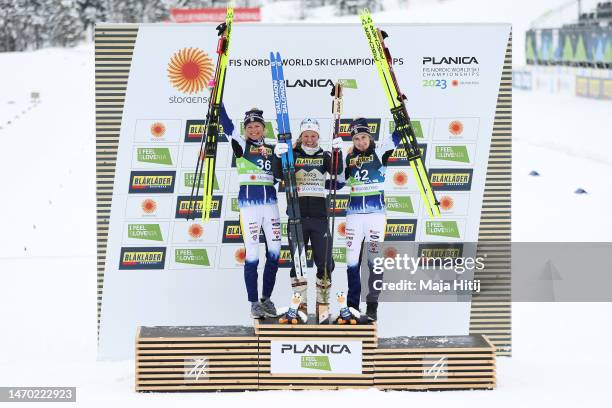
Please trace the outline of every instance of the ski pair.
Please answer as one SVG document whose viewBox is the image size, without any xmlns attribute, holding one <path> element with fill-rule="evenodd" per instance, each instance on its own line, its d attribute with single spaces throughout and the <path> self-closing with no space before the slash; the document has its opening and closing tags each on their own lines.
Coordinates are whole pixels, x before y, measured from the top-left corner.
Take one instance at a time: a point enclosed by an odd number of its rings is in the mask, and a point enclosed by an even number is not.
<svg viewBox="0 0 612 408">
<path fill-rule="evenodd" d="M 281 156 L 283 180 L 286 192 L 288 220 L 287 229 L 289 245 L 292 260 L 298 280 L 295 284 L 302 289 L 306 288 L 307 269 L 305 245 L 304 245 L 298 194 L 295 172 L 293 150 L 286 91 L 281 54 L 270 52 L 270 61 L 274 100 L 278 131 L 278 143 L 287 143 L 288 151 Z"/>
<path fill-rule="evenodd" d="M 327 207 L 331 212 L 331 227 L 325 237 L 326 241 L 325 247 L 326 249 L 323 279 L 317 282 L 317 297 L 316 312 L 317 320 L 319 324 L 329 323 L 330 312 L 329 305 L 329 291 L 331 287 L 330 270 L 329 261 L 332 255 L 328 252 L 332 251 L 335 232 L 336 198 L 337 194 L 337 177 L 339 162 L 339 148 L 333 148 L 331 154 L 331 171 L 327 199 Z M 342 108 L 342 97 L 343 87 L 341 83 L 337 82 L 333 87 L 331 93 L 332 99 L 332 139 L 340 137 L 340 123 Z"/>
<path fill-rule="evenodd" d="M 217 27 L 219 39 L 216 51 L 218 55 L 214 78 L 211 82 L 212 87 L 210 93 L 208 108 L 204 130 L 198 156 L 190 197 L 187 219 L 194 219 L 193 215 L 197 207 L 200 185 L 202 183 L 203 191 L 201 205 L 203 222 L 208 222 L 212 208 L 213 187 L 214 183 L 217 148 L 220 127 L 219 118 L 227 70 L 229 49 L 234 11 L 233 7 L 229 5 L 226 12 L 226 21 Z"/>
<path fill-rule="evenodd" d="M 418 187 L 428 213 L 431 218 L 440 216 L 439 204 L 433 191 L 416 138 L 405 104 L 406 97 L 400 90 L 392 65 L 392 59 L 389 51 L 383 40 L 389 36 L 383 31 L 374 26 L 369 9 L 365 9 L 360 15 L 361 22 L 383 87 L 395 124 L 395 129 L 400 136 L 403 143 L 407 158 L 413 171 Z"/>
</svg>

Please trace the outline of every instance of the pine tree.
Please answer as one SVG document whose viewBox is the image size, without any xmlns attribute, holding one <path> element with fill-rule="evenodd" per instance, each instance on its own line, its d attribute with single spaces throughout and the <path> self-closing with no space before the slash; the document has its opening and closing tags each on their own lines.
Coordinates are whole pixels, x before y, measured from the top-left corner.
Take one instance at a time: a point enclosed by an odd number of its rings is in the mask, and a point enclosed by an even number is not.
<svg viewBox="0 0 612 408">
<path fill-rule="evenodd" d="M 107 17 L 106 13 L 108 1 L 94 0 L 76 0 L 77 10 L 84 29 L 88 34 L 88 38 L 92 38 L 94 25 L 98 22 L 102 22 L 107 21 Z"/>
<path fill-rule="evenodd" d="M 47 24 L 51 24 L 53 27 L 51 31 L 49 40 L 51 45 L 58 45 L 64 47 L 73 46 L 83 39 L 84 27 L 77 11 L 76 0 L 54 0 L 54 6 L 53 11 L 49 17 Z"/>
<path fill-rule="evenodd" d="M 108 0 L 108 21 L 114 22 L 133 23 L 146 23 L 163 21 L 169 17 L 169 8 L 174 7 L 175 1 L 171 0 Z"/>
<path fill-rule="evenodd" d="M 0 2 L 0 52 L 5 52 L 13 50 L 13 45 L 11 40 L 10 29 L 10 19 L 11 5 L 9 1 Z"/>
</svg>

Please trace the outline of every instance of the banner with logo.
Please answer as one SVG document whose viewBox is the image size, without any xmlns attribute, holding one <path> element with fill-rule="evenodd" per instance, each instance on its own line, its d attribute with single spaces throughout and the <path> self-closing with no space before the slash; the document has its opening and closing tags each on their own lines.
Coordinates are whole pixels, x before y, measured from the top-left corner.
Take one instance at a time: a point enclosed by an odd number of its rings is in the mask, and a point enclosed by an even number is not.
<svg viewBox="0 0 612 408">
<path fill-rule="evenodd" d="M 270 370 L 271 374 L 312 374 L 327 375 L 362 374 L 362 341 L 300 341 L 288 339 L 286 340 L 272 340 L 270 349 L 271 353 Z"/>
<path fill-rule="evenodd" d="M 251 324 L 243 276 L 244 252 L 236 197 L 239 188 L 235 162 L 227 136 L 220 136 L 211 219 L 206 223 L 200 222 L 201 209 L 196 209 L 195 220 L 187 220 L 187 211 L 209 95 L 206 85 L 215 71 L 217 38 L 213 24 L 180 25 L 140 25 L 132 58 L 120 133 L 106 258 L 100 336 L 100 358 L 130 357 L 134 332 L 138 325 L 216 325 Z M 449 242 L 477 242 L 495 109 L 510 26 L 503 24 L 452 25 L 425 25 L 385 24 L 394 66 L 436 194 L 441 204 L 442 218 L 429 220 L 403 149 L 397 149 L 389 159 L 385 188 L 388 211 L 386 241 Z M 267 122 L 266 136 L 271 144 L 275 142 L 275 115 L 268 57 L 270 50 L 282 53 L 293 134 L 297 137 L 300 122 L 307 117 L 316 118 L 321 125 L 321 145 L 327 150 L 331 143 L 331 85 L 339 80 L 345 84 L 343 116 L 341 126 L 345 151 L 351 144 L 347 129 L 352 117 L 366 117 L 377 142 L 387 138 L 395 127 L 360 24 L 314 25 L 264 25 L 247 23 L 234 26 L 224 99 L 228 113 L 241 132 L 244 112 L 256 106 L 262 109 Z M 468 334 L 469 305 L 392 304 L 380 310 L 379 335 Z M 345 218 L 349 191 L 338 191 L 333 256 L 336 261 L 332 292 L 346 289 Z M 282 225 L 283 245 L 273 300 L 281 307 L 289 301 L 291 292 L 288 274 L 291 263 L 287 242 L 286 226 Z M 283 191 L 278 193 L 282 222 L 286 223 L 286 198 Z M 418 316 L 409 326 L 396 324 L 405 315 Z M 314 306 L 314 284 L 308 302 Z M 309 265 L 313 266 L 311 251 L 307 252 Z M 261 244 L 262 270 L 265 249 Z M 308 276 L 314 280 L 314 267 Z"/>
</svg>

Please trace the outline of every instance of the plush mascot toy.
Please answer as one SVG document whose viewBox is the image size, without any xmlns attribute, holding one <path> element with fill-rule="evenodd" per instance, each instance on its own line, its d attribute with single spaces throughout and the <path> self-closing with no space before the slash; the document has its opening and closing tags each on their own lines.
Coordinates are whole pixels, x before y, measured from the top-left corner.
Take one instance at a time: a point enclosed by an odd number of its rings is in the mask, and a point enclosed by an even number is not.
<svg viewBox="0 0 612 408">
<path fill-rule="evenodd" d="M 279 319 L 279 323 L 284 324 L 290 324 L 294 325 L 298 324 L 301 320 L 302 323 L 306 323 L 307 319 L 307 315 L 303 312 L 299 310 L 299 307 L 302 302 L 302 298 L 299 292 L 295 292 L 292 297 L 290 305 L 284 312 L 284 315 Z"/>
<path fill-rule="evenodd" d="M 352 307 L 348 307 L 345 294 L 343 291 L 339 291 L 336 295 L 339 306 L 339 314 L 336 320 L 336 324 L 349 324 L 353 325 L 357 324 L 361 316 L 360 312 Z"/>
</svg>

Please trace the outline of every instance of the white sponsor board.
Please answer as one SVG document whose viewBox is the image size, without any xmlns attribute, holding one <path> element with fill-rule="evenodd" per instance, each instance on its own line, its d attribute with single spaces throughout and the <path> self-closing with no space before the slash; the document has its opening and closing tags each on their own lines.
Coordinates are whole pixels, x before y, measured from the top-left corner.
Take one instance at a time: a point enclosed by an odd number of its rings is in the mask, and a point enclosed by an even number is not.
<svg viewBox="0 0 612 408">
<path fill-rule="evenodd" d="M 271 340 L 271 374 L 327 374 L 332 376 L 346 374 L 362 374 L 362 341 L 313 341 Z"/>
<path fill-rule="evenodd" d="M 237 229 L 238 213 L 230 207 L 238 192 L 237 173 L 232 164 L 232 149 L 227 139 L 220 138 L 217 157 L 218 188 L 214 193 L 218 207 L 207 226 L 185 220 L 184 206 L 191 190 L 186 183 L 186 174 L 195 170 L 199 146 L 198 132 L 207 110 L 208 89 L 186 94 L 167 74 L 171 62 L 182 49 L 195 48 L 207 54 L 214 69 L 217 38 L 214 24 L 175 25 L 171 24 L 140 24 L 131 62 L 118 148 L 107 246 L 99 346 L 100 358 L 129 358 L 133 352 L 133 333 L 138 325 L 170 325 L 251 324 L 243 277 L 244 254 Z M 411 168 L 399 159 L 387 168 L 386 193 L 392 200 L 393 208 L 388 214 L 389 225 L 401 219 L 417 220 L 416 232 L 408 238 L 416 241 L 477 240 L 495 111 L 504 58 L 510 31 L 509 24 L 381 24 L 390 37 L 386 40 L 395 60 L 394 68 L 402 90 L 407 96 L 407 108 L 414 121 L 419 144 L 425 149 L 425 164 L 440 182 L 434 187 L 439 198 L 445 197 L 441 220 L 452 222 L 426 227 L 426 215 Z M 283 56 L 291 125 L 295 137 L 302 118 L 317 118 L 321 124 L 321 145 L 329 147 L 331 116 L 330 83 L 343 79 L 352 85 L 344 90 L 344 121 L 360 116 L 374 119 L 377 139 L 388 138 L 392 120 L 361 24 L 275 25 L 245 23 L 234 25 L 224 100 L 230 118 L 238 128 L 246 111 L 255 106 L 264 110 L 264 119 L 276 125 L 268 52 L 279 51 Z M 382 304 L 378 332 L 383 336 L 402 335 L 467 334 L 469 327 L 469 306 L 416 304 Z M 278 270 L 273 300 L 281 306 L 292 297 L 287 267 Z M 339 261 L 333 275 L 333 292 L 346 289 L 346 267 Z M 336 218 L 335 253 L 342 255 L 344 214 Z M 408 316 L 420 316 L 423 323 L 395 324 Z M 286 222 L 285 199 L 279 199 L 281 222 Z M 309 304 L 314 305 L 314 285 L 310 285 Z M 399 232 L 388 239 L 401 240 L 408 237 Z M 159 224 L 133 227 L 129 236 L 129 224 Z M 314 283 L 315 268 L 310 269 L 308 278 Z M 453 63 L 453 56 L 469 57 Z M 344 141 L 344 155 L 352 143 Z M 260 272 L 266 262 L 260 259 Z M 190 253 L 189 249 L 207 249 Z"/>
</svg>

